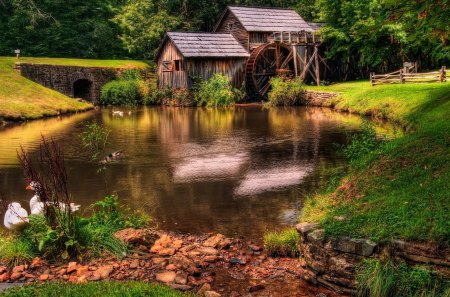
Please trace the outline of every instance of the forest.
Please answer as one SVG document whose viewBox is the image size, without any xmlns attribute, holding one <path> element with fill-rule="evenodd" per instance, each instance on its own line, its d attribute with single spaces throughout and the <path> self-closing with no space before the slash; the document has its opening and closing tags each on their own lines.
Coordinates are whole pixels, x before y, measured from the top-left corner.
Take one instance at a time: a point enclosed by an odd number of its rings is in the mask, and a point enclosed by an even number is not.
<svg viewBox="0 0 450 297">
<path fill-rule="evenodd" d="M 422 69 L 436 68 L 450 63 L 450 1 L 446 0 L 429 1 L 423 0 L 249 0 L 93 0 L 89 1 L 79 0 L 0 0 L 0 55 L 12 56 L 15 48 L 19 48 L 24 56 L 39 56 L 114 59 L 123 58 L 151 60 L 165 32 L 169 30 L 196 31 L 211 31 L 226 5 L 236 5 L 282 7 L 294 8 L 306 21 L 324 22 L 328 25 L 321 30 L 327 49 L 327 57 L 355 65 L 366 73 L 371 70 L 378 71 L 385 71 L 398 68 L 402 61 L 418 61 Z"/>
</svg>

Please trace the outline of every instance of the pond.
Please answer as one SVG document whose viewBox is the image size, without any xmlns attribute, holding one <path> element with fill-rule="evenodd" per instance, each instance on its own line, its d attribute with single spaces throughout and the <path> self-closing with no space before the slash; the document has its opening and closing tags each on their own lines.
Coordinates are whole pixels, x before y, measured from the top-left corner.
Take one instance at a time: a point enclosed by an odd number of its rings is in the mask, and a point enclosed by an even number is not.
<svg viewBox="0 0 450 297">
<path fill-rule="evenodd" d="M 161 229 L 190 233 L 209 232 L 219 232 L 231 236 L 241 236 L 257 240 L 268 230 L 280 229 L 295 223 L 302 208 L 306 196 L 325 186 L 331 169 L 342 167 L 344 163 L 336 152 L 335 143 L 345 143 L 347 132 L 353 133 L 358 130 L 361 120 L 356 116 L 334 112 L 328 109 L 307 107 L 264 109 L 259 106 L 247 106 L 221 110 L 194 108 L 173 108 L 147 107 L 125 110 L 123 116 L 114 116 L 111 109 L 101 109 L 85 113 L 18 124 L 0 129 L 0 189 L 9 200 L 21 202 L 26 208 L 33 193 L 25 191 L 26 181 L 17 160 L 16 151 L 21 145 L 36 158 L 41 134 L 51 137 L 61 145 L 66 157 L 70 191 L 74 201 L 85 207 L 111 193 L 116 193 L 125 205 L 149 213 Z M 86 120 L 98 122 L 111 130 L 109 151 L 123 150 L 125 157 L 109 165 L 105 175 L 97 173 L 97 164 L 90 162 L 80 145 L 79 135 Z"/>
</svg>

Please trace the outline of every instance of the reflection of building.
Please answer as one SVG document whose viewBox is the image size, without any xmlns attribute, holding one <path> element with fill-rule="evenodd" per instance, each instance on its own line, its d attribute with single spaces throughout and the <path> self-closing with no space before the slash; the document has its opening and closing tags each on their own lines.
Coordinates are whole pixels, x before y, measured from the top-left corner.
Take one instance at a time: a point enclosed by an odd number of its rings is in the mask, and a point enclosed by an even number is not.
<svg viewBox="0 0 450 297">
<path fill-rule="evenodd" d="M 160 88 L 171 87 L 176 89 L 183 88 L 191 88 L 193 81 L 193 77 L 208 79 L 215 73 L 221 73 L 228 76 L 234 86 L 239 87 L 246 81 L 247 93 L 252 96 L 264 96 L 270 88 L 270 77 L 278 75 L 299 77 L 304 80 L 309 78 L 320 84 L 320 69 L 325 67 L 319 54 L 320 38 L 315 33 L 322 25 L 306 21 L 292 9 L 229 6 L 222 15 L 215 28 L 213 33 L 168 32 L 162 42 L 156 57 Z"/>
</svg>

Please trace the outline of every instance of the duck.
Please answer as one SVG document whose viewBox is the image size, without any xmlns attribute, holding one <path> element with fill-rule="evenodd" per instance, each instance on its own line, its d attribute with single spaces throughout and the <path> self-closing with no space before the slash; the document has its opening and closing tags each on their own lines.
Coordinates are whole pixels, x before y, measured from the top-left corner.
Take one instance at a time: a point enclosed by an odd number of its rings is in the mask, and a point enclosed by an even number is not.
<svg viewBox="0 0 450 297">
<path fill-rule="evenodd" d="M 23 208 L 22 208 L 21 204 L 17 202 L 14 202 L 9 204 L 5 213 L 4 220 L 4 226 L 9 230 L 15 231 L 19 231 L 23 229 L 25 226 L 29 224 L 28 211 Z"/>
<path fill-rule="evenodd" d="M 123 151 L 119 150 L 111 153 L 105 157 L 103 159 L 101 162 L 103 164 L 108 163 L 114 161 L 118 159 L 122 156 Z"/>
<path fill-rule="evenodd" d="M 123 113 L 124 115 L 123 111 L 114 111 L 113 109 L 112 114 L 114 116 L 118 116 L 123 117 Z"/>
<path fill-rule="evenodd" d="M 26 188 L 26 190 L 31 190 L 35 191 L 35 195 L 30 199 L 30 213 L 34 215 L 43 215 L 45 211 L 45 206 L 44 202 L 41 201 L 40 194 L 41 194 L 43 189 L 42 188 L 41 184 L 38 182 L 32 181 Z M 81 209 L 81 205 L 77 205 L 73 203 L 69 203 L 70 210 L 71 212 L 75 212 Z M 59 203 L 58 206 L 61 211 L 65 211 L 67 209 L 67 205 L 64 203 Z"/>
</svg>

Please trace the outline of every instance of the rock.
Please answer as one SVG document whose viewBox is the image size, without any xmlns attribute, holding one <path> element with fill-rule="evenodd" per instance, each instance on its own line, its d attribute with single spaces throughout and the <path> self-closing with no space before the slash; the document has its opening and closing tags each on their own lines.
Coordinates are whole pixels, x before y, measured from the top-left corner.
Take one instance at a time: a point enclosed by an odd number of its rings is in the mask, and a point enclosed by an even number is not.
<svg viewBox="0 0 450 297">
<path fill-rule="evenodd" d="M 183 255 L 177 254 L 169 259 L 169 263 L 176 265 L 179 269 L 183 270 L 190 274 L 193 274 L 199 271 L 195 264 L 194 261 L 187 257 Z"/>
<path fill-rule="evenodd" d="M 205 256 L 202 260 L 209 263 L 213 263 L 218 261 L 219 259 L 219 257 L 217 256 Z"/>
<path fill-rule="evenodd" d="M 215 291 L 206 291 L 204 294 L 205 297 L 221 297 L 221 294 L 220 294 Z"/>
<path fill-rule="evenodd" d="M 9 273 L 6 272 L 0 275 L 0 282 L 4 282 L 8 281 L 10 276 Z"/>
<path fill-rule="evenodd" d="M 218 250 L 214 248 L 210 247 L 202 247 L 197 250 L 200 254 L 207 255 L 216 255 L 218 254 Z"/>
<path fill-rule="evenodd" d="M 41 281 L 45 281 L 49 279 L 49 275 L 47 274 L 43 274 L 39 276 L 39 280 Z"/>
<path fill-rule="evenodd" d="M 230 247 L 232 243 L 233 242 L 229 239 L 224 239 L 224 240 L 220 242 L 217 248 L 221 250 L 224 250 L 230 248 Z"/>
<path fill-rule="evenodd" d="M 78 277 L 77 282 L 78 283 L 85 283 L 89 282 L 87 280 L 87 276 L 83 275 L 84 276 Z"/>
<path fill-rule="evenodd" d="M 163 247 L 167 247 L 171 246 L 172 242 L 172 239 L 170 235 L 166 234 L 162 234 L 159 239 L 158 238 L 155 242 L 155 245 L 159 245 Z"/>
<path fill-rule="evenodd" d="M 67 273 L 67 269 L 63 268 L 61 269 L 56 273 L 61 276 L 66 274 Z"/>
<path fill-rule="evenodd" d="M 248 288 L 248 290 L 250 293 L 258 291 L 265 289 L 265 286 L 262 284 L 257 284 L 259 285 L 254 285 Z"/>
<path fill-rule="evenodd" d="M 178 272 L 180 273 L 177 273 L 174 281 L 178 284 L 185 285 L 187 284 L 187 280 L 188 276 L 187 274 L 183 272 Z"/>
<path fill-rule="evenodd" d="M 173 271 L 163 271 L 165 272 L 158 273 L 155 275 L 157 280 L 161 282 L 168 283 L 173 283 L 176 277 L 176 273 Z"/>
<path fill-rule="evenodd" d="M 176 250 L 175 248 L 171 247 L 169 248 L 164 248 L 158 251 L 158 255 L 163 256 L 171 256 L 175 254 Z"/>
<path fill-rule="evenodd" d="M 68 274 L 69 274 L 77 270 L 77 262 L 69 262 L 66 272 Z"/>
<path fill-rule="evenodd" d="M 24 271 L 25 267 L 24 265 L 17 265 L 19 266 L 15 266 L 12 270 L 12 273 L 20 273 Z"/>
<path fill-rule="evenodd" d="M 331 243 L 334 250 L 340 251 L 342 252 L 355 254 L 364 256 L 368 256 L 372 255 L 377 244 L 370 240 L 364 239 L 357 239 L 346 237 L 340 237 L 336 239 L 333 239 Z"/>
<path fill-rule="evenodd" d="M 307 238 L 309 242 L 321 242 L 324 238 L 324 230 L 322 229 L 317 229 L 307 234 Z"/>
<path fill-rule="evenodd" d="M 109 277 L 112 272 L 113 272 L 114 268 L 112 265 L 106 265 L 98 268 L 94 273 L 99 275 L 100 277 L 100 279 L 105 279 Z"/>
<path fill-rule="evenodd" d="M 177 248 L 175 249 L 179 249 L 181 248 L 183 244 L 183 240 L 179 239 L 177 241 L 176 239 L 173 243 L 173 247 Z"/>
<path fill-rule="evenodd" d="M 34 279 L 37 277 L 33 274 L 29 273 L 25 273 L 23 276 L 28 279 Z"/>
<path fill-rule="evenodd" d="M 251 244 L 250 246 L 249 244 L 249 249 L 255 252 L 259 252 L 263 250 L 263 248 L 257 245 Z"/>
<path fill-rule="evenodd" d="M 144 229 L 139 229 L 127 228 L 129 229 L 124 229 L 116 232 L 115 234 L 114 232 L 114 237 L 124 242 L 129 244 L 140 245 L 147 245 L 151 244 L 156 241 L 155 240 L 157 236 L 155 234 L 151 233 Z"/>
<path fill-rule="evenodd" d="M 231 258 L 227 261 L 231 264 L 239 264 L 244 265 L 246 264 L 246 260 L 245 259 L 237 258 Z"/>
<path fill-rule="evenodd" d="M 318 223 L 312 223 L 304 222 L 296 225 L 296 228 L 298 232 L 305 236 L 309 233 L 319 228 L 320 224 Z"/>
<path fill-rule="evenodd" d="M 22 276 L 22 273 L 20 272 L 13 272 L 10 277 L 10 280 L 15 281 L 19 280 Z"/>
<path fill-rule="evenodd" d="M 172 264 L 168 264 L 170 265 L 167 265 L 165 269 L 171 271 L 173 271 L 177 269 L 176 265 Z"/>
<path fill-rule="evenodd" d="M 87 265 L 83 265 L 85 266 L 79 266 L 76 271 L 76 275 L 79 277 L 83 276 L 87 276 L 89 273 L 89 266 Z"/>
<path fill-rule="evenodd" d="M 192 289 L 192 287 L 188 285 L 174 284 L 170 284 L 168 285 L 174 289 L 182 291 L 186 291 Z"/>
<path fill-rule="evenodd" d="M 207 283 L 206 283 L 204 284 L 203 284 L 201 288 L 197 291 L 197 295 L 201 295 L 199 296 L 206 294 L 204 293 L 211 290 L 211 285 Z"/>
<path fill-rule="evenodd" d="M 138 259 L 134 259 L 130 264 L 130 266 L 128 266 L 132 269 L 135 269 L 139 267 L 139 261 Z"/>
<path fill-rule="evenodd" d="M 315 296 L 317 297 L 329 297 L 327 295 L 323 293 L 320 293 Z"/>
<path fill-rule="evenodd" d="M 7 272 L 7 267 L 3 266 L 0 266 L 0 274 L 2 274 L 6 272 Z"/>
<path fill-rule="evenodd" d="M 39 257 L 37 257 L 33 258 L 30 268 L 31 267 L 33 269 L 38 268 L 44 265 L 44 261 Z"/>
<path fill-rule="evenodd" d="M 168 260 L 169 259 L 163 258 L 152 258 L 152 262 L 157 265 L 165 266 L 167 264 Z"/>
<path fill-rule="evenodd" d="M 225 237 L 221 234 L 217 234 L 207 239 L 203 244 L 204 246 L 208 247 L 217 248 L 221 241 L 225 239 Z"/>
</svg>

